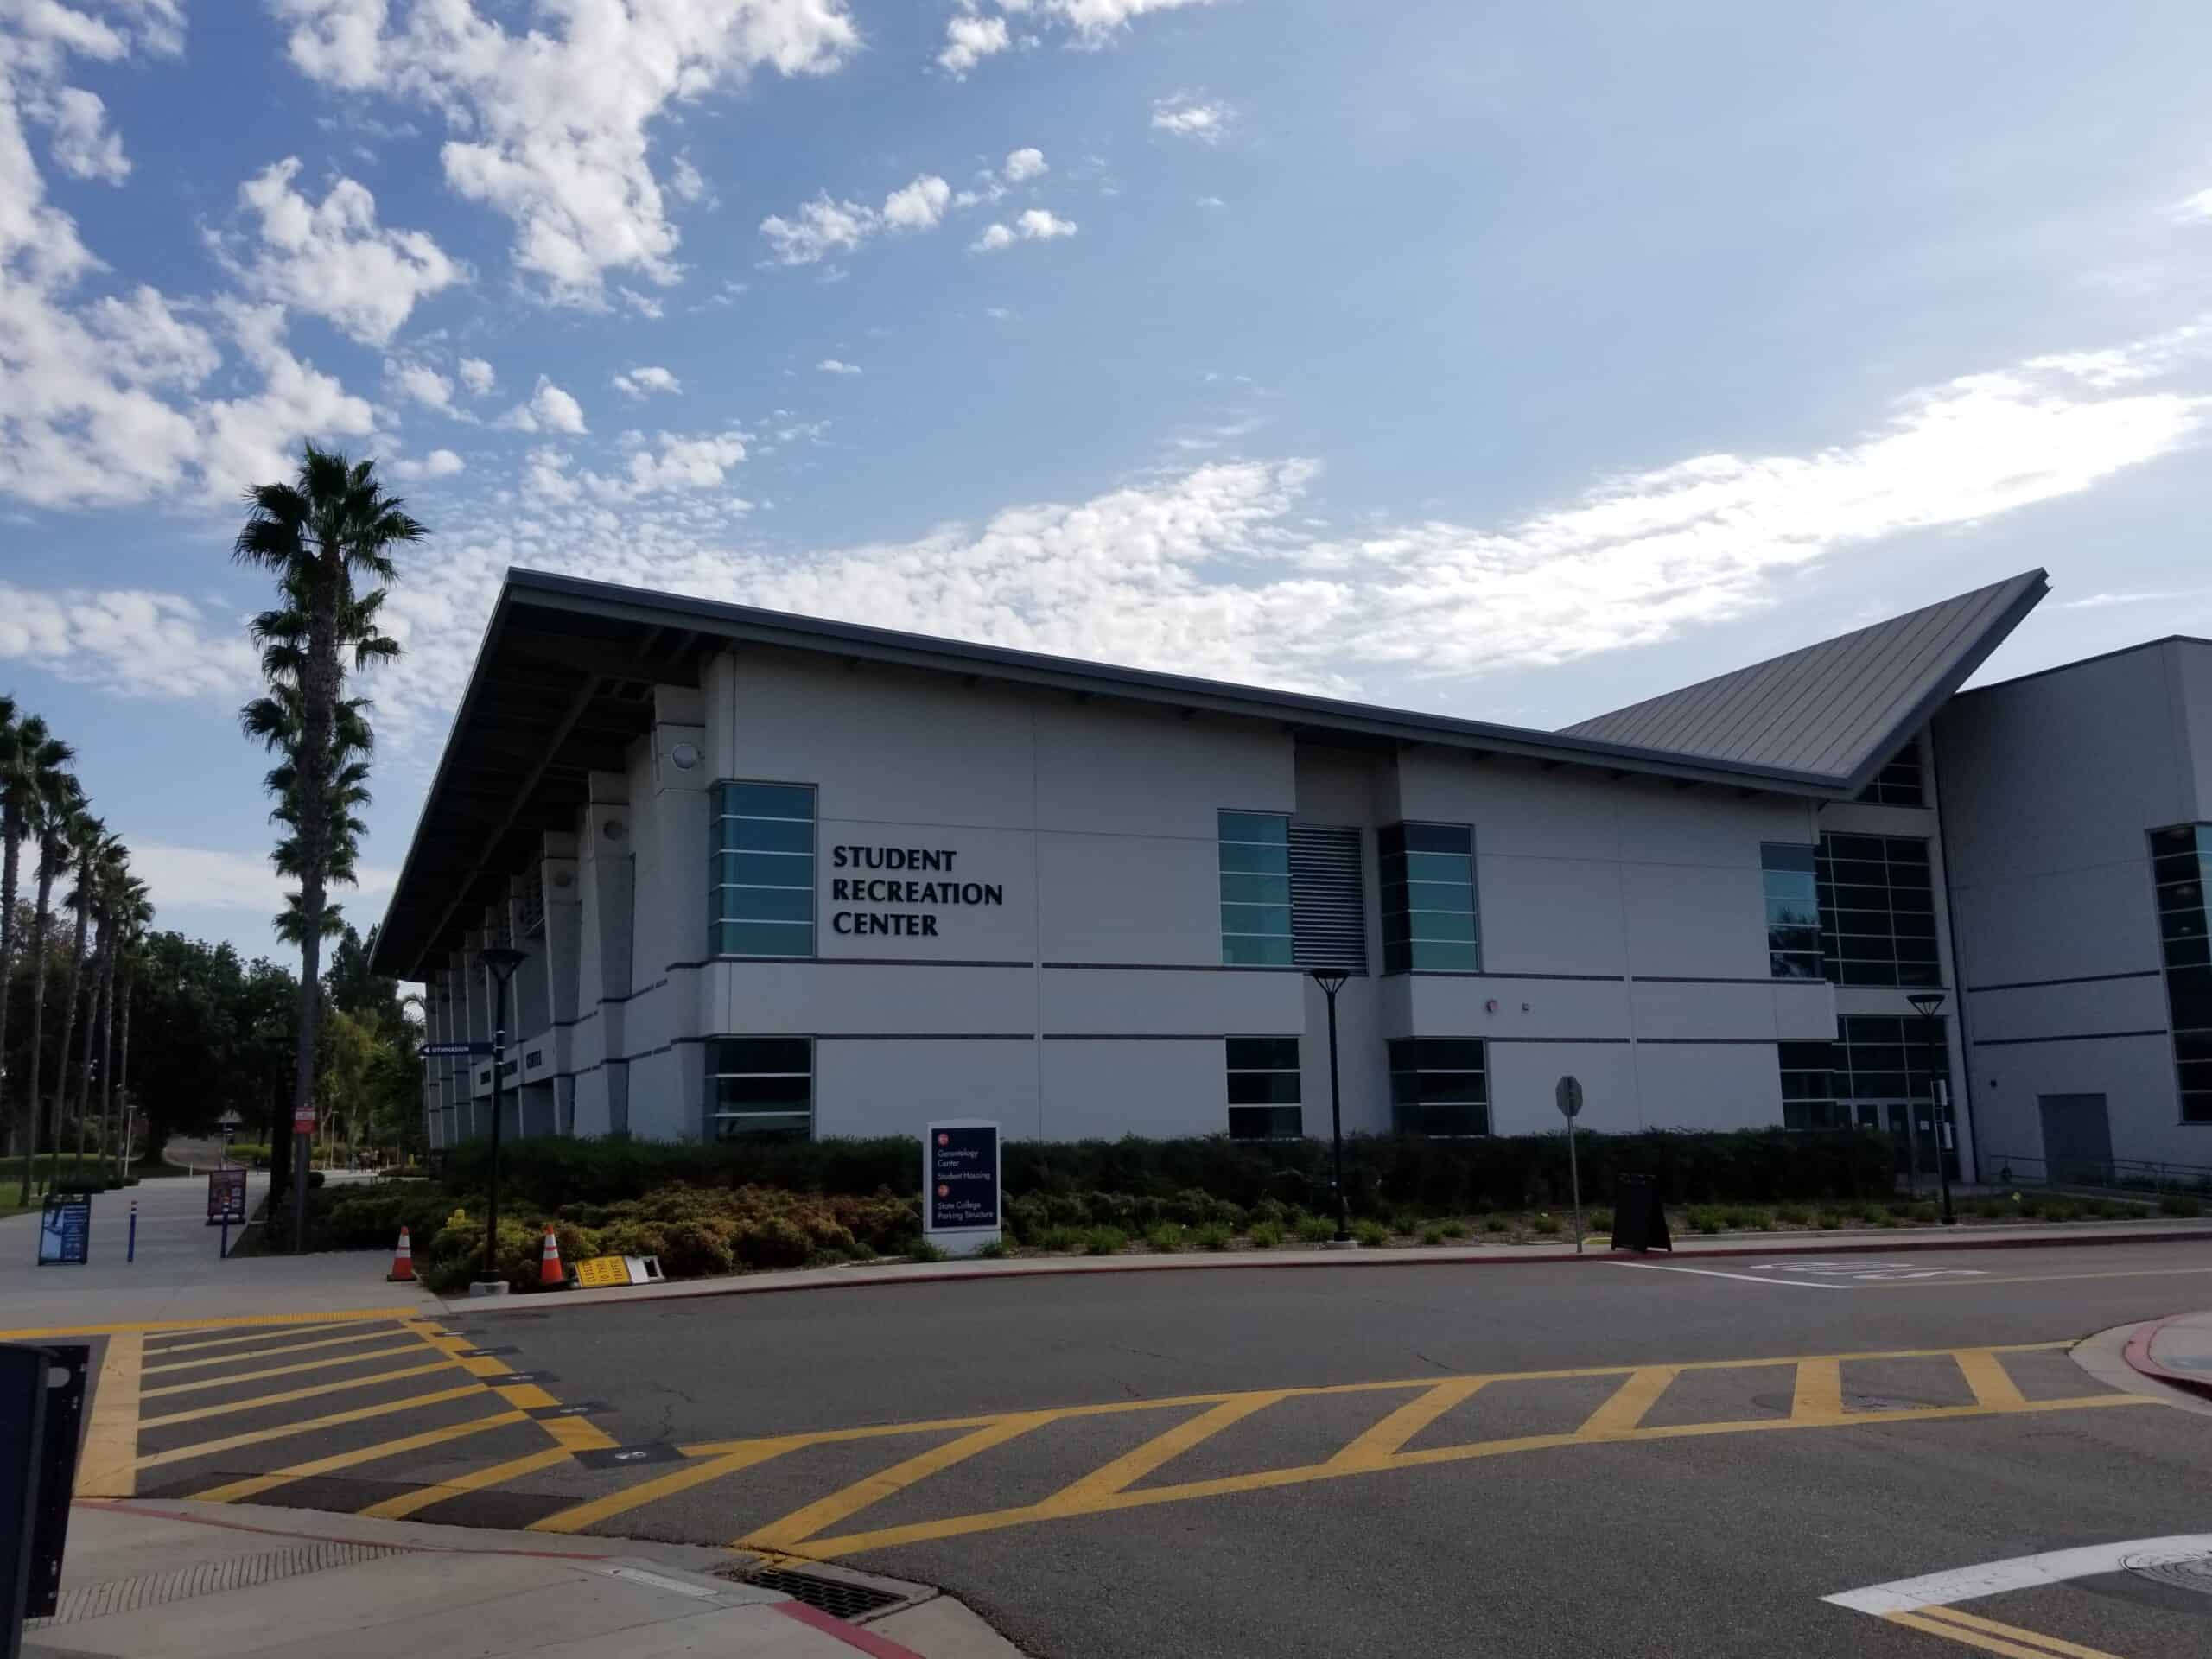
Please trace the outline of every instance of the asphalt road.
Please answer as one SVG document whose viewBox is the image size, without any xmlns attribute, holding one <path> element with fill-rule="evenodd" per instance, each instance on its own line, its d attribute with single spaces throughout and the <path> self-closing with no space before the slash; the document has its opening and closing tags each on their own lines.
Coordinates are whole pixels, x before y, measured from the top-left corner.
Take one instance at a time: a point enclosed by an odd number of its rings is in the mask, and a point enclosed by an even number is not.
<svg viewBox="0 0 2212 1659">
<path fill-rule="evenodd" d="M 2120 1323 L 2212 1305 L 2212 1249 L 2190 1244 L 1700 1262 L 1138 1274 L 691 1299 L 236 1336 L 205 1332 L 144 1338 L 139 1489 L 722 1545 L 826 1560 L 944 1586 L 1031 1651 L 1056 1659 L 1297 1655 L 1930 1655 L 1970 1650 L 2133 1658 L 2212 1652 L 2212 1574 L 2110 1571 L 1889 1620 L 1822 1598 L 2047 1550 L 2212 1531 L 2212 1420 L 2110 1390 L 2065 1351 L 2077 1339 Z M 267 1424 L 317 1412 L 313 1433 Z"/>
</svg>

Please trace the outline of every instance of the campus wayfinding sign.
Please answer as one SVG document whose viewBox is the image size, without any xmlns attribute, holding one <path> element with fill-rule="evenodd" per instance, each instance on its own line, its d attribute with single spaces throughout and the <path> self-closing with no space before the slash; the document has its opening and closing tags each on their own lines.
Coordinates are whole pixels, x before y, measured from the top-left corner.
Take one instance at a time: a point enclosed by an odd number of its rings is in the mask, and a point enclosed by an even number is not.
<svg viewBox="0 0 2212 1659">
<path fill-rule="evenodd" d="M 224 1166 L 209 1172 L 207 1225 L 228 1224 L 244 1225 L 247 1218 L 247 1173 L 243 1166 Z"/>
<path fill-rule="evenodd" d="M 994 1121 L 956 1120 L 928 1124 L 925 1137 L 923 1207 L 925 1237 L 931 1243 L 955 1255 L 971 1255 L 1001 1236 L 1000 1125 Z"/>
<path fill-rule="evenodd" d="M 89 1193 L 49 1194 L 43 1202 L 36 1259 L 39 1265 L 88 1263 L 92 1198 Z"/>
<path fill-rule="evenodd" d="M 453 1041 L 426 1043 L 418 1049 L 418 1058 L 424 1059 L 437 1058 L 486 1056 L 493 1052 L 493 1046 L 490 1041 Z"/>
</svg>

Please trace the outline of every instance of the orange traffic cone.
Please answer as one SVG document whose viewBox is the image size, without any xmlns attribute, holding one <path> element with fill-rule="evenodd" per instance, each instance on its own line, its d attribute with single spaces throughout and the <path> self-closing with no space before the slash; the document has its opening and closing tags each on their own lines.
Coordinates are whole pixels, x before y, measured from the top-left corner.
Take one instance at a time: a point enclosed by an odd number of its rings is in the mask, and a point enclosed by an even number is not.
<svg viewBox="0 0 2212 1659">
<path fill-rule="evenodd" d="M 541 1262 L 540 1285 L 542 1288 L 565 1287 L 567 1279 L 553 1225 L 550 1222 L 546 1226 Z"/>
<path fill-rule="evenodd" d="M 402 1225 L 391 1270 L 388 1275 L 388 1281 L 394 1282 L 413 1281 L 416 1276 L 412 1266 L 410 1241 L 408 1227 Z"/>
</svg>

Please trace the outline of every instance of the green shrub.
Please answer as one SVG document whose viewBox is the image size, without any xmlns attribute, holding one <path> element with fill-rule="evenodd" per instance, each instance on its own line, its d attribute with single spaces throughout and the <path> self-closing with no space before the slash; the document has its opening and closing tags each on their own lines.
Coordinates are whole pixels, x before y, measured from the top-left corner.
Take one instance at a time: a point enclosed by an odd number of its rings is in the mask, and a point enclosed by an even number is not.
<svg viewBox="0 0 2212 1659">
<path fill-rule="evenodd" d="M 1311 1243 L 1324 1243 L 1335 1237 L 1336 1227 L 1335 1223 L 1326 1217 L 1305 1214 L 1297 1219 L 1294 1225 L 1295 1235 L 1300 1241 Z"/>
<path fill-rule="evenodd" d="M 2070 1222 L 2079 1218 L 2081 1212 L 2079 1205 L 2073 1202 L 2061 1199 L 2044 1200 L 2037 1208 L 2040 1218 L 2053 1222 Z"/>
<path fill-rule="evenodd" d="M 1058 1253 L 1071 1253 L 1082 1250 L 1084 1235 L 1081 1230 L 1066 1226 L 1056 1226 L 1044 1230 L 1033 1242 L 1039 1249 Z"/>
<path fill-rule="evenodd" d="M 1878 1225 L 1882 1224 L 1887 1220 L 1889 1212 L 1885 1206 L 1878 1204 L 1870 1203 L 1861 1205 L 1857 1212 L 1857 1218 L 1864 1223 Z"/>
<path fill-rule="evenodd" d="M 1363 1218 L 1355 1223 L 1352 1230 L 1353 1236 L 1363 1248 L 1377 1248 L 1389 1244 L 1393 1236 L 1390 1228 L 1380 1222 L 1370 1218 Z"/>
<path fill-rule="evenodd" d="M 1192 1236 L 1193 1241 L 1198 1248 L 1210 1251 L 1221 1252 L 1230 1249 L 1236 1236 L 1235 1230 L 1223 1223 L 1211 1223 L 1198 1229 Z"/>
<path fill-rule="evenodd" d="M 1256 1249 L 1271 1249 L 1280 1247 L 1284 1236 L 1284 1230 L 1281 1222 L 1270 1219 L 1254 1222 L 1249 1227 L 1248 1236 Z"/>
<path fill-rule="evenodd" d="M 2003 1200 L 1985 1198 L 1974 1201 L 1966 1207 L 1969 1213 L 1979 1219 L 1997 1220 L 2009 1218 L 2013 1213 L 2012 1206 Z"/>
<path fill-rule="evenodd" d="M 1792 1203 L 1777 1205 L 1772 1212 L 1774 1219 L 1779 1224 L 1789 1226 L 1803 1226 L 1809 1224 L 1813 1213 L 1804 1205 Z"/>
<path fill-rule="evenodd" d="M 1530 1223 L 1533 1231 L 1544 1236 L 1555 1236 L 1562 1231 L 1562 1224 L 1560 1218 L 1546 1211 L 1535 1216 Z"/>
<path fill-rule="evenodd" d="M 1244 1141 L 1217 1135 L 1176 1139 L 1004 1143 L 1002 1172 L 1011 1203 L 1109 1196 L 1108 1213 L 1030 1212 L 1017 1226 L 1236 1224 L 1238 1219 L 1287 1221 L 1287 1209 L 1328 1203 L 1331 1149 L 1327 1141 Z M 679 1183 L 715 1190 L 751 1185 L 828 1196 L 918 1193 L 922 1173 L 918 1137 L 695 1144 L 546 1136 L 509 1141 L 503 1148 L 504 1190 L 518 1206 L 620 1202 Z M 1722 1132 L 1648 1131 L 1630 1135 L 1580 1134 L 1579 1147 L 1585 1191 L 1606 1195 L 1622 1173 L 1649 1173 L 1669 1203 L 1864 1198 L 1885 1194 L 1892 1181 L 1891 1143 L 1880 1132 L 1769 1129 Z M 1557 1205 L 1568 1192 L 1565 1135 L 1549 1134 L 1458 1141 L 1355 1135 L 1344 1142 L 1346 1190 L 1356 1209 L 1384 1214 L 1440 1215 Z M 451 1193 L 482 1191 L 488 1171 L 488 1145 L 471 1141 L 448 1154 L 445 1184 Z"/>
<path fill-rule="evenodd" d="M 1589 1211 L 1587 1218 L 1587 1225 L 1590 1231 L 1611 1234 L 1615 1224 L 1614 1213 L 1611 1209 L 1600 1208 Z"/>
<path fill-rule="evenodd" d="M 1444 1221 L 1440 1230 L 1445 1238 L 1455 1240 L 1468 1236 L 1470 1230 L 1465 1220 L 1454 1218 Z"/>
<path fill-rule="evenodd" d="M 1723 1230 L 1727 1224 L 1727 1212 L 1717 1205 L 1691 1205 L 1684 1213 L 1684 1224 L 1692 1230 L 1702 1234 L 1714 1234 Z"/>
<path fill-rule="evenodd" d="M 1185 1227 L 1176 1223 L 1161 1223 L 1154 1225 L 1144 1235 L 1144 1241 L 1148 1248 L 1158 1253 L 1179 1253 L 1186 1248 L 1188 1240 Z"/>
<path fill-rule="evenodd" d="M 1127 1235 L 1118 1228 L 1101 1225 L 1091 1228 L 1083 1234 L 1082 1249 L 1084 1254 L 1091 1255 L 1116 1255 L 1125 1249 L 1128 1242 Z"/>
<path fill-rule="evenodd" d="M 2159 1213 L 2166 1217 L 2183 1218 L 2198 1218 L 2203 1214 L 2202 1202 L 2196 1198 L 2178 1194 L 2169 1194 L 2161 1198 L 2158 1204 Z"/>
<path fill-rule="evenodd" d="M 984 1259 L 1003 1259 L 1012 1256 L 1014 1253 L 1012 1244 L 1004 1236 L 986 1241 L 974 1254 L 978 1257 Z"/>
<path fill-rule="evenodd" d="M 1913 1205 L 1910 1213 L 1910 1220 L 1917 1224 L 1933 1224 L 1940 1222 L 1941 1211 L 1938 1205 L 1932 1202 L 1924 1202 Z"/>
<path fill-rule="evenodd" d="M 1853 1214 L 1839 1209 L 1824 1209 L 1818 1213 L 1816 1225 L 1824 1230 L 1837 1230 L 1849 1228 L 1857 1218 Z"/>
<path fill-rule="evenodd" d="M 915 1262 L 929 1263 L 941 1262 L 950 1259 L 949 1253 L 925 1238 L 922 1238 L 910 1243 L 903 1252 L 908 1259 Z"/>
<path fill-rule="evenodd" d="M 1419 1235 L 1419 1242 L 1425 1247 L 1440 1247 L 1445 1243 L 1446 1236 L 1442 1225 L 1432 1224 L 1422 1228 Z"/>
</svg>

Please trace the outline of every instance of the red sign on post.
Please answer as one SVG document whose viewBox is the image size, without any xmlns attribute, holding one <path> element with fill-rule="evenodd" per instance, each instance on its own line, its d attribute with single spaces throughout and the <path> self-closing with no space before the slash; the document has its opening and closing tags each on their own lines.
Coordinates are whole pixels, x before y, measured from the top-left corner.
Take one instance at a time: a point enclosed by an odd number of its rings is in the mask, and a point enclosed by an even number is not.
<svg viewBox="0 0 2212 1659">
<path fill-rule="evenodd" d="M 296 1108 L 293 1126 L 295 1134 L 313 1134 L 316 1127 L 316 1110 L 312 1103 Z"/>
</svg>

